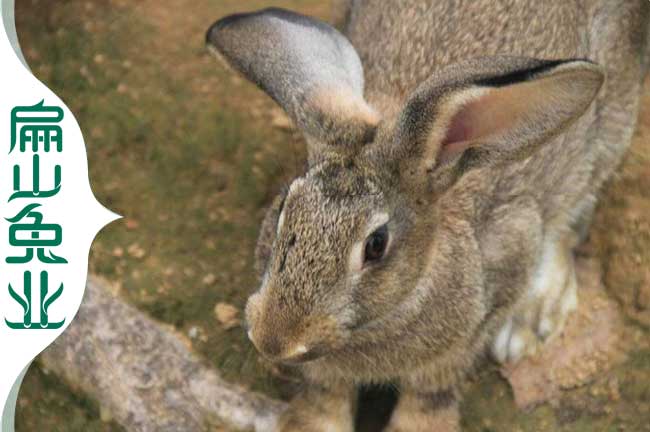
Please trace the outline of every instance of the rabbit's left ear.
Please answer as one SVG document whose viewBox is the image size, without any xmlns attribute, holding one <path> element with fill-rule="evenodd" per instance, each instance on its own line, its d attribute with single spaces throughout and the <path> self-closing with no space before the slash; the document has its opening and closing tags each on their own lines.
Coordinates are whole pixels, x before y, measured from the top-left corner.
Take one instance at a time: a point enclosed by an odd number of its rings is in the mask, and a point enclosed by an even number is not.
<svg viewBox="0 0 650 432">
<path fill-rule="evenodd" d="M 529 155 L 532 151 L 558 134 L 584 113 L 596 95 L 603 82 L 604 77 L 600 67 L 590 62 L 581 60 L 551 61 L 510 57 L 493 57 L 473 60 L 447 68 L 436 74 L 417 89 L 408 101 L 400 116 L 390 152 L 402 159 L 411 159 L 410 164 L 429 171 L 451 163 L 462 172 L 472 167 L 494 162 L 506 162 Z"/>
<path fill-rule="evenodd" d="M 285 110 L 295 123 L 307 136 L 310 147 L 310 158 L 314 157 L 313 153 L 323 150 L 349 151 L 372 140 L 379 118 L 363 97 L 364 81 L 362 65 L 356 51 L 347 39 L 334 28 L 320 21 L 284 10 L 273 8 L 258 12 L 234 15 L 221 19 L 211 26 L 206 35 L 207 46 L 220 57 L 267 93 Z"/>
</svg>

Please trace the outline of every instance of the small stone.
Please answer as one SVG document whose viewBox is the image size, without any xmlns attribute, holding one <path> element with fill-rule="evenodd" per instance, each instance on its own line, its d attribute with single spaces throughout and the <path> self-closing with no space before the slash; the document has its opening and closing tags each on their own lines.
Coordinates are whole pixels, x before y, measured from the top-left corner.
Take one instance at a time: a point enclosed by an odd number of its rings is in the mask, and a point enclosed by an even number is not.
<svg viewBox="0 0 650 432">
<path fill-rule="evenodd" d="M 96 126 L 91 129 L 91 137 L 97 139 L 103 138 L 104 136 L 104 132 L 102 128 L 98 126 Z"/>
<path fill-rule="evenodd" d="M 31 60 L 38 60 L 40 59 L 40 55 L 35 49 L 31 48 L 30 48 L 26 50 L 27 57 Z"/>
<path fill-rule="evenodd" d="M 121 257 L 124 255 L 124 251 L 123 248 L 119 247 L 115 247 L 112 252 L 112 255 L 115 257 Z"/>
<path fill-rule="evenodd" d="M 273 108 L 270 113 L 271 115 L 271 125 L 276 128 L 286 130 L 292 129 L 292 124 L 290 119 L 285 113 L 285 112 L 278 108 Z"/>
<path fill-rule="evenodd" d="M 192 326 L 188 331 L 188 335 L 191 339 L 195 339 L 199 337 L 200 331 L 200 329 L 196 326 Z"/>
<path fill-rule="evenodd" d="M 102 54 L 96 54 L 93 59 L 96 64 L 101 64 L 104 62 L 105 58 L 106 57 Z"/>
<path fill-rule="evenodd" d="M 216 277 L 214 274 L 210 273 L 209 273 L 202 278 L 202 283 L 206 285 L 211 285 L 216 281 Z"/>
<path fill-rule="evenodd" d="M 139 223 L 137 220 L 131 219 L 126 219 L 125 224 L 126 228 L 130 230 L 136 229 L 139 227 Z"/>
<path fill-rule="evenodd" d="M 134 257 L 139 259 L 143 258 L 146 254 L 145 250 L 142 248 L 136 243 L 135 243 L 131 245 L 127 248 L 127 250 L 128 254 Z"/>
<path fill-rule="evenodd" d="M 229 329 L 239 325 L 239 321 L 238 317 L 239 311 L 237 308 L 230 304 L 224 302 L 220 302 L 215 305 L 214 312 L 218 321 L 225 329 Z"/>
</svg>

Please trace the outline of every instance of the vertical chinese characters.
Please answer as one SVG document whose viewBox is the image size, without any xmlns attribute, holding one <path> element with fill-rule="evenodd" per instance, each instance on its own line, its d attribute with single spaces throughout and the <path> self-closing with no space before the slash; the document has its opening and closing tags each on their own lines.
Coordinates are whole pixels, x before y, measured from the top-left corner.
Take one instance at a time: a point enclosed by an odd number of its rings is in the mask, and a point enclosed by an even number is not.
<svg viewBox="0 0 650 432">
<path fill-rule="evenodd" d="M 41 159 L 55 152 L 59 153 L 63 152 L 63 132 L 60 124 L 64 114 L 60 107 L 45 105 L 43 101 L 31 106 L 15 106 L 11 112 L 11 142 L 9 156 L 17 159 L 16 154 L 31 154 L 31 164 L 22 164 L 18 162 L 13 165 L 12 178 L 13 191 L 6 201 L 27 201 L 15 215 L 5 218 L 9 223 L 9 245 L 17 249 L 15 254 L 5 257 L 5 262 L 17 270 L 23 270 L 23 285 L 22 296 L 9 284 L 9 296 L 22 308 L 23 318 L 22 322 L 12 322 L 5 318 L 6 324 L 13 329 L 56 329 L 62 326 L 66 320 L 50 322 L 48 308 L 63 294 L 63 282 L 50 294 L 48 266 L 67 264 L 67 259 L 54 253 L 52 249 L 62 244 L 63 232 L 60 224 L 43 221 L 47 218 L 43 213 L 43 201 L 59 193 L 61 189 L 62 174 L 60 165 L 55 165 L 49 171 L 44 168 Z M 38 276 L 39 290 L 32 290 L 33 277 L 31 269 L 25 267 L 30 263 L 36 263 L 43 268 Z"/>
</svg>

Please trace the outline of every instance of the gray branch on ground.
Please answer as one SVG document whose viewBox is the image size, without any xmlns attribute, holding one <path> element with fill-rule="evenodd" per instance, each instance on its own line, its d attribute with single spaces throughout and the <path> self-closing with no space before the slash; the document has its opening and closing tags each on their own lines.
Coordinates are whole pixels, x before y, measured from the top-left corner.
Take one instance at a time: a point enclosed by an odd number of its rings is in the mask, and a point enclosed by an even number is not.
<svg viewBox="0 0 650 432">
<path fill-rule="evenodd" d="M 79 313 L 66 331 L 41 356 L 42 365 L 64 379 L 68 384 L 100 402 L 102 411 L 130 431 L 147 432 L 165 432 L 214 430 L 214 425 L 222 425 L 238 430 L 271 431 L 279 415 L 286 407 L 285 403 L 268 398 L 227 382 L 197 358 L 182 337 L 163 325 L 154 321 L 112 293 L 107 283 L 90 277 Z"/>
</svg>

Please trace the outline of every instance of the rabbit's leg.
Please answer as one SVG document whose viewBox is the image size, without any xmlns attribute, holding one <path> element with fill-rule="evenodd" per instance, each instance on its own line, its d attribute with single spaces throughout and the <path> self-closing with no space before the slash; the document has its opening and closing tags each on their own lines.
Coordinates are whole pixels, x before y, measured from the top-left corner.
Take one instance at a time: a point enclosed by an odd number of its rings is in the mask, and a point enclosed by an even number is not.
<svg viewBox="0 0 650 432">
<path fill-rule="evenodd" d="M 354 408 L 356 391 L 353 385 L 324 386 L 309 383 L 306 388 L 293 398 L 289 407 L 280 419 L 276 431 L 284 432 L 354 432 Z"/>
<path fill-rule="evenodd" d="M 400 395 L 398 403 L 391 417 L 390 423 L 386 429 L 387 432 L 414 432 L 425 431 L 448 432 L 456 432 L 460 430 L 460 419 L 457 399 L 454 391 L 425 392 L 406 389 Z"/>
<path fill-rule="evenodd" d="M 566 235 L 561 239 L 545 240 L 541 256 L 532 280 L 523 298 L 515 308 L 513 313 L 498 332 L 492 344 L 492 351 L 495 358 L 501 362 L 517 361 L 524 356 L 533 354 L 544 341 L 561 331 L 568 315 L 577 307 L 577 284 L 574 265 L 573 248 L 576 240 L 574 235 Z"/>
</svg>

